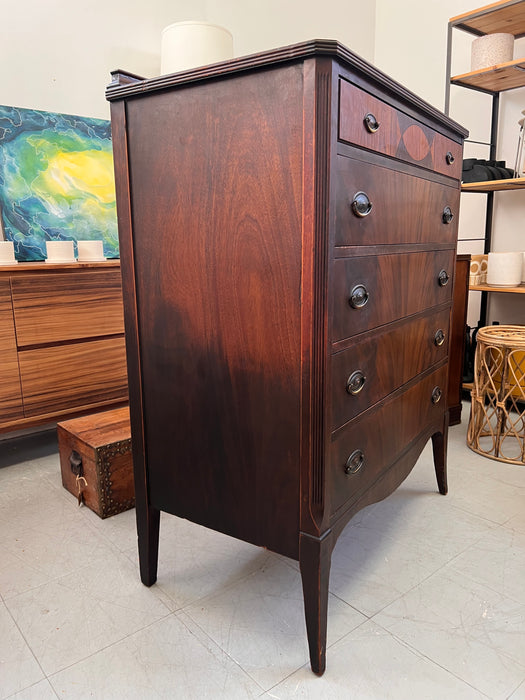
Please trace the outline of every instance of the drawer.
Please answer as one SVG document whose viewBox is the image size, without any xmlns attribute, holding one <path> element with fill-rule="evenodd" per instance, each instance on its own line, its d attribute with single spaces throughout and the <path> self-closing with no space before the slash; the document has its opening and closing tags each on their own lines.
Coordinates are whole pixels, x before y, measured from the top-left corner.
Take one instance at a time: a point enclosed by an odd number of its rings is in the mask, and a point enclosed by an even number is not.
<svg viewBox="0 0 525 700">
<path fill-rule="evenodd" d="M 25 416 L 68 411 L 77 407 L 127 399 L 127 375 L 124 336 L 51 347 L 23 350 L 19 352 L 19 358 Z"/>
<path fill-rule="evenodd" d="M 332 430 L 342 425 L 420 373 L 446 358 L 448 349 L 449 329 L 449 309 L 397 324 L 394 328 L 333 355 L 331 380 Z"/>
<path fill-rule="evenodd" d="M 46 274 L 37 274 L 12 278 L 12 295 L 18 347 L 124 333 L 121 279 L 119 270 L 90 270 L 85 272 Z"/>
<path fill-rule="evenodd" d="M 397 460 L 416 438 L 426 430 L 428 426 L 441 421 L 446 405 L 446 391 L 447 367 L 443 366 L 410 388 L 402 394 L 384 403 L 375 411 L 364 417 L 353 421 L 340 431 L 330 446 L 328 471 L 330 506 L 330 511 L 333 517 L 340 509 L 348 507 L 373 485 L 383 472 Z"/>
<path fill-rule="evenodd" d="M 22 417 L 22 402 L 15 332 L 14 327 L 9 280 L 0 280 L 0 356 L 2 364 L 0 390 L 0 420 L 4 422 Z"/>
<path fill-rule="evenodd" d="M 416 313 L 451 300 L 455 265 L 455 254 L 454 250 L 343 258 L 334 260 L 332 343 Z"/>
<path fill-rule="evenodd" d="M 378 98 L 341 78 L 339 100 L 339 129 L 338 134 L 340 140 L 391 156 L 455 178 L 460 180 L 462 168 L 462 146 Z"/>
<path fill-rule="evenodd" d="M 338 156 L 335 246 L 416 243 L 455 243 L 458 217 L 460 192 L 458 188 L 444 185 L 379 166 L 359 161 L 343 156 Z"/>
</svg>

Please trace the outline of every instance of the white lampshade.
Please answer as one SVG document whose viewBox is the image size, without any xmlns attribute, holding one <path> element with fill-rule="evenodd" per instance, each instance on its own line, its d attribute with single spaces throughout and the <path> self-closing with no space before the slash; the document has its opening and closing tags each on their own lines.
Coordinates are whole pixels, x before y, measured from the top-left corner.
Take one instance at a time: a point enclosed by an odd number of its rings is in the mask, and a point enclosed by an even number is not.
<svg viewBox="0 0 525 700">
<path fill-rule="evenodd" d="M 223 27 L 211 23 L 198 21 L 186 21 L 172 24 L 168 26 L 162 31 L 161 44 L 161 74 L 167 74 L 181 71 L 233 58 L 233 38 L 231 33 Z"/>
</svg>

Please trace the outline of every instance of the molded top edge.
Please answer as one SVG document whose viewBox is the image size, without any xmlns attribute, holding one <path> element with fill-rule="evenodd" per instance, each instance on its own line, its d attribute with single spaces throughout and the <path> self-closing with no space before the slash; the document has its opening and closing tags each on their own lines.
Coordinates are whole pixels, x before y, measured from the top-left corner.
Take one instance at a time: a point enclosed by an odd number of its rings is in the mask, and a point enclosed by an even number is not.
<svg viewBox="0 0 525 700">
<path fill-rule="evenodd" d="M 385 88 L 398 94 L 417 107 L 425 111 L 464 138 L 468 137 L 468 131 L 440 111 L 394 80 L 336 40 L 328 39 L 314 39 L 308 41 L 273 49 L 175 73 L 147 79 L 119 69 L 111 72 L 112 82 L 106 87 L 106 97 L 109 102 L 213 78 L 224 77 L 237 73 L 282 63 L 298 61 L 317 56 L 327 56 L 339 60 L 349 68 L 377 81 Z"/>
</svg>

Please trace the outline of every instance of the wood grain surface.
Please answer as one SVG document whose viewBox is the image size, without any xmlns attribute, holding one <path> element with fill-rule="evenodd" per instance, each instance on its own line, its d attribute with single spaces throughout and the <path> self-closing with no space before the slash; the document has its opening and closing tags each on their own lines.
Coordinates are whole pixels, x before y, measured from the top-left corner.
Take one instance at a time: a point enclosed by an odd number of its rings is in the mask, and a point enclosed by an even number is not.
<svg viewBox="0 0 525 700">
<path fill-rule="evenodd" d="M 81 273 L 32 274 L 27 276 L 17 276 L 12 279 L 12 293 L 17 332 L 18 347 L 124 333 L 121 283 L 119 270 L 87 270 Z"/>
<path fill-rule="evenodd" d="M 127 380 L 125 356 L 125 344 L 123 336 L 113 338 L 24 350 L 19 351 L 19 359 L 25 415 L 28 416 L 51 412 L 62 412 L 84 405 L 124 400 L 127 392 Z"/>
<path fill-rule="evenodd" d="M 1 370 L 0 393 L 0 421 L 10 421 L 23 416 L 23 410 L 17 352 L 9 281 L 0 279 L 0 352 Z"/>
</svg>

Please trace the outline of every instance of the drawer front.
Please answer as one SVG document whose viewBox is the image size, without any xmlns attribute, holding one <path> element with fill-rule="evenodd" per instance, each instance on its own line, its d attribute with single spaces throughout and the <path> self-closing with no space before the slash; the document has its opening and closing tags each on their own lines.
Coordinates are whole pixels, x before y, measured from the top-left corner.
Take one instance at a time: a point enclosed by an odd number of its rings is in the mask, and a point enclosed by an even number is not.
<svg viewBox="0 0 525 700">
<path fill-rule="evenodd" d="M 333 310 L 332 343 L 440 304 L 450 302 L 452 294 L 455 255 L 453 250 L 416 253 L 342 258 L 334 260 Z"/>
<path fill-rule="evenodd" d="M 19 347 L 124 333 L 123 308 L 120 270 L 99 270 L 82 272 L 49 274 L 44 273 L 14 278 L 12 284 L 13 306 Z"/>
<path fill-rule="evenodd" d="M 447 243 L 454 244 L 456 236 L 460 195 L 459 188 L 444 185 L 338 155 L 338 165 L 335 246 L 352 245 L 395 244 L 412 243 Z"/>
<path fill-rule="evenodd" d="M 357 344 L 346 350 L 335 354 L 332 358 L 332 429 L 339 427 L 425 370 L 446 358 L 448 349 L 449 327 L 449 310 L 444 310 L 430 315 L 401 323 L 380 335 Z"/>
<path fill-rule="evenodd" d="M 339 119 L 339 139 L 375 151 L 460 179 L 462 167 L 462 146 L 437 132 L 358 87 L 345 80 L 340 80 Z"/>
<path fill-rule="evenodd" d="M 382 472 L 392 465 L 418 436 L 424 431 L 426 426 L 441 420 L 445 409 L 447 368 L 443 366 L 400 395 L 382 404 L 380 408 L 362 419 L 357 419 L 341 430 L 330 446 L 329 473 L 331 514 L 335 515 L 341 508 L 350 506 L 356 500 L 378 479 Z"/>
<path fill-rule="evenodd" d="M 0 352 L 1 364 L 0 403 L 0 422 L 22 418 L 22 401 L 15 333 L 11 300 L 10 285 L 9 280 L 0 280 Z"/>
<path fill-rule="evenodd" d="M 24 413 L 26 417 L 34 415 L 67 411 L 77 407 L 113 401 L 125 401 L 127 397 L 127 375 L 124 336 L 101 340 L 97 340 L 52 347 L 24 350 L 19 352 L 19 357 L 24 404 Z"/>
</svg>

